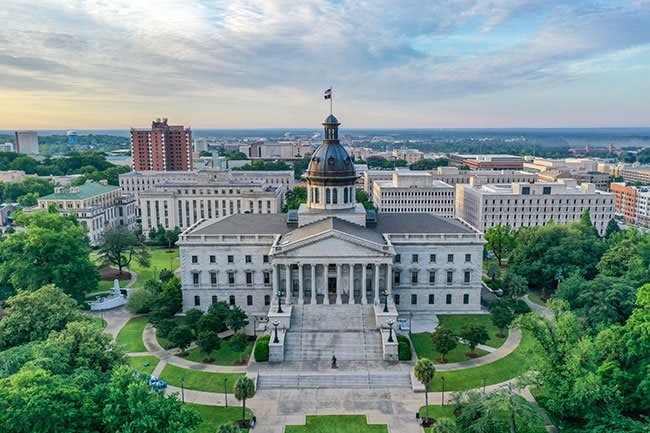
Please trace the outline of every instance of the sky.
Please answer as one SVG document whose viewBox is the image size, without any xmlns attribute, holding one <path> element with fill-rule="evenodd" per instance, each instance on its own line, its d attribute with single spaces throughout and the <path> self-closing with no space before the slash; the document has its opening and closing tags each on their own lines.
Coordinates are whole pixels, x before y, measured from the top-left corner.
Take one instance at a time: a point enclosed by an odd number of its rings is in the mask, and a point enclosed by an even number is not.
<svg viewBox="0 0 650 433">
<path fill-rule="evenodd" d="M 171 123 L 200 128 L 317 127 L 329 113 L 329 103 L 323 99 L 323 90 L 333 86 L 333 112 L 347 128 L 450 128 L 650 126 L 650 1 L 524 0 L 266 0 L 147 0 L 3 0 L 0 4 L 0 129 L 83 129 L 148 127 L 154 117 L 167 117 Z"/>
</svg>

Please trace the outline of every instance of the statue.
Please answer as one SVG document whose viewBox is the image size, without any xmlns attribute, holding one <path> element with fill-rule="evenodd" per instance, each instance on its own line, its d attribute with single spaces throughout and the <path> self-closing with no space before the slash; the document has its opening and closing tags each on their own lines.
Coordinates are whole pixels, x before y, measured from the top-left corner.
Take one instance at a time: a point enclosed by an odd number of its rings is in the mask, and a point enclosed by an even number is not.
<svg viewBox="0 0 650 433">
<path fill-rule="evenodd" d="M 337 368 L 337 359 L 335 355 L 333 353 L 332 359 L 331 368 Z"/>
</svg>

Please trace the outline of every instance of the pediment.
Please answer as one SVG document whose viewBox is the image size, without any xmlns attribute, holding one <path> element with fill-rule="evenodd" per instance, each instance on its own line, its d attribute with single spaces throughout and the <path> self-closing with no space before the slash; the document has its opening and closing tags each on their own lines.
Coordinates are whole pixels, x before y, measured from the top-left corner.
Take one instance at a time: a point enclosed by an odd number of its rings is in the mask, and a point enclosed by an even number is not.
<svg viewBox="0 0 650 433">
<path fill-rule="evenodd" d="M 323 233 L 321 233 L 285 244 L 279 243 L 275 245 L 271 253 L 275 258 L 284 257 L 290 257 L 305 258 L 312 257 L 317 258 L 330 257 L 334 259 L 345 257 L 386 257 L 394 255 L 394 251 L 391 245 L 386 243 L 381 244 L 357 237 L 335 230 L 330 230 Z"/>
</svg>

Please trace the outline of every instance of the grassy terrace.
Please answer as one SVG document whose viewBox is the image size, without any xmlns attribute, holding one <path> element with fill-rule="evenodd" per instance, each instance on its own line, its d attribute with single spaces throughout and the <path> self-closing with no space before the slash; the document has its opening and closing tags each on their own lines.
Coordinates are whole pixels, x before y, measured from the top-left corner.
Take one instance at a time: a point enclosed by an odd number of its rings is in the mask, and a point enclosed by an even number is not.
<svg viewBox="0 0 650 433">
<path fill-rule="evenodd" d="M 533 337 L 526 332 L 522 330 L 522 339 L 520 344 L 514 352 L 499 360 L 481 367 L 477 367 L 455 371 L 441 372 L 436 373 L 429 387 L 430 391 L 442 391 L 442 382 L 441 377 L 445 377 L 445 391 L 457 391 L 483 387 L 483 376 L 487 385 L 500 383 L 522 375 L 530 368 L 530 354 L 535 343 Z"/>
<path fill-rule="evenodd" d="M 294 426 L 286 425 L 284 433 L 388 433 L 388 429 L 386 425 L 375 425 L 367 424 L 367 418 L 363 415 L 327 415 L 323 416 L 307 416 L 305 426 Z"/>
<path fill-rule="evenodd" d="M 220 393 L 224 393 L 224 379 L 228 379 L 227 384 L 227 393 L 233 393 L 233 388 L 235 381 L 240 377 L 245 375 L 242 373 L 213 373 L 181 368 L 173 365 L 168 364 L 164 368 L 159 377 L 168 382 L 171 386 L 181 387 L 181 379 L 184 378 L 184 385 L 185 389 L 190 389 L 194 390 Z"/>
<path fill-rule="evenodd" d="M 500 338 L 495 336 L 500 330 L 492 324 L 490 315 L 486 314 L 465 314 L 463 315 L 438 315 L 439 323 L 458 335 L 463 325 L 467 324 L 480 325 L 486 328 L 490 337 L 486 344 L 487 345 L 496 348 L 500 347 L 505 342 L 506 338 Z M 507 330 L 505 335 L 507 338 Z"/>
<path fill-rule="evenodd" d="M 431 333 L 419 333 L 411 335 L 411 340 L 419 358 L 425 357 L 437 363 L 440 358 L 440 353 L 433 350 L 431 340 Z M 459 343 L 455 349 L 446 354 L 445 359 L 450 363 L 460 362 L 470 359 L 465 354 L 469 352 L 469 348 L 467 345 Z M 487 352 L 476 348 L 475 353 L 479 356 L 487 355 Z"/>
<path fill-rule="evenodd" d="M 233 423 L 241 419 L 242 410 L 240 406 L 231 406 L 227 408 L 223 406 L 207 406 L 187 403 L 186 406 L 192 409 L 201 417 L 202 421 L 200 425 L 193 431 L 196 433 L 214 433 L 221 424 Z M 247 418 L 251 418 L 253 414 L 251 410 L 246 408 Z M 241 431 L 244 432 L 249 432 L 248 428 Z"/>
<path fill-rule="evenodd" d="M 91 316 L 93 325 L 98 329 L 103 330 L 106 328 L 107 324 L 107 322 L 99 317 Z"/>
<path fill-rule="evenodd" d="M 131 318 L 120 331 L 116 339 L 116 344 L 121 347 L 124 347 L 125 352 L 145 352 L 146 350 L 142 339 L 142 335 L 147 322 L 147 317 L 143 316 L 141 317 Z"/>
<path fill-rule="evenodd" d="M 249 342 L 247 347 L 240 356 L 240 353 L 232 350 L 227 340 L 221 342 L 221 348 L 217 351 L 212 353 L 212 357 L 216 360 L 209 364 L 232 366 L 238 365 L 241 357 L 244 363 L 249 359 L 254 343 L 255 342 Z M 185 359 L 196 362 L 202 362 L 208 356 L 197 348 L 188 351 L 189 355 Z"/>
<path fill-rule="evenodd" d="M 100 292 L 109 292 L 113 287 L 114 283 L 113 281 L 105 280 L 101 280 L 98 282 L 98 286 L 97 291 Z M 119 284 L 121 288 L 125 288 L 129 281 L 130 280 L 119 280 Z"/>
<path fill-rule="evenodd" d="M 151 375 L 159 362 L 158 358 L 152 355 L 146 356 L 128 357 L 127 362 L 128 360 L 129 365 L 135 369 L 139 373 L 144 374 Z M 144 365 L 148 363 L 150 365 Z"/>
<path fill-rule="evenodd" d="M 146 280 L 158 277 L 161 270 L 166 269 L 176 270 L 180 266 L 179 253 L 177 249 L 173 249 L 168 252 L 166 248 L 150 250 L 150 266 L 145 268 L 139 265 L 136 261 L 132 261 L 130 269 L 136 272 L 138 277 L 133 287 L 141 287 Z"/>
</svg>

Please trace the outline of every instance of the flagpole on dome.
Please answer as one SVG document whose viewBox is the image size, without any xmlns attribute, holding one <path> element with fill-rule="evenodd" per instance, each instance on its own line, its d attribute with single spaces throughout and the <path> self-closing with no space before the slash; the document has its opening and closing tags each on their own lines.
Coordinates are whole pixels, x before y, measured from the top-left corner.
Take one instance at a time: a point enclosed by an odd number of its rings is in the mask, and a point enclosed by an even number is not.
<svg viewBox="0 0 650 433">
<path fill-rule="evenodd" d="M 332 108 L 332 86 L 330 86 L 330 88 L 324 91 L 324 99 L 329 99 L 330 101 L 330 115 L 334 114 L 333 113 Z"/>
<path fill-rule="evenodd" d="M 333 115 L 332 105 L 333 101 L 332 95 L 330 92 L 330 115 Z M 332 85 L 330 85 L 330 91 L 332 91 Z"/>
</svg>

